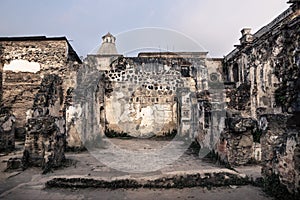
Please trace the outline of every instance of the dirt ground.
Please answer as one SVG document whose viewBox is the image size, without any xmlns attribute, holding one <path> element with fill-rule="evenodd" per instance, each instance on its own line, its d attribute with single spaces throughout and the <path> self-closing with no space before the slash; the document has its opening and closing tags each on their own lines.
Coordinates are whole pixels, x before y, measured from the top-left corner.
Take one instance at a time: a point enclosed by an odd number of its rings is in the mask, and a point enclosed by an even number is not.
<svg viewBox="0 0 300 200">
<path fill-rule="evenodd" d="M 14 171 L 4 172 L 7 160 L 11 157 L 18 157 L 22 156 L 22 146 L 18 146 L 17 151 L 13 152 L 8 155 L 0 155 L 0 199 L 16 199 L 20 200 L 25 199 L 142 199 L 146 200 L 151 199 L 208 199 L 212 200 L 216 199 L 229 200 L 241 199 L 245 200 L 249 199 L 271 199 L 259 188 L 250 185 L 242 186 L 237 186 L 233 185 L 224 187 L 218 187 L 209 189 L 205 187 L 200 187 L 177 189 L 148 189 L 144 188 L 136 189 L 116 189 L 116 190 L 96 188 L 79 189 L 73 188 L 69 189 L 61 188 L 45 188 L 45 183 L 50 180 L 56 177 L 103 177 L 109 179 L 119 177 L 144 178 L 146 179 L 152 176 L 163 176 L 164 174 L 180 172 L 199 171 L 199 173 L 230 170 L 220 166 L 201 160 L 194 152 L 189 150 L 174 162 L 163 166 L 162 168 L 151 172 L 139 173 L 132 173 L 124 171 L 119 171 L 108 166 L 102 163 L 93 155 L 88 151 L 77 153 L 66 153 L 66 158 L 75 162 L 69 166 L 64 168 L 54 170 L 54 171 L 45 175 L 41 175 L 41 169 L 37 168 L 31 168 L 24 171 Z M 133 151 L 142 154 L 165 146 L 166 141 L 146 140 L 127 140 L 113 139 L 112 142 L 121 148 Z M 260 166 L 237 167 L 232 173 L 239 173 L 246 174 L 251 177 L 256 178 L 260 176 Z M 124 160 L 115 159 L 116 164 L 124 165 Z M 157 163 L 166 158 L 158 156 Z M 129 156 L 126 160 L 133 159 L 128 162 L 134 162 L 134 158 Z M 104 155 L 112 153 L 104 149 Z"/>
</svg>

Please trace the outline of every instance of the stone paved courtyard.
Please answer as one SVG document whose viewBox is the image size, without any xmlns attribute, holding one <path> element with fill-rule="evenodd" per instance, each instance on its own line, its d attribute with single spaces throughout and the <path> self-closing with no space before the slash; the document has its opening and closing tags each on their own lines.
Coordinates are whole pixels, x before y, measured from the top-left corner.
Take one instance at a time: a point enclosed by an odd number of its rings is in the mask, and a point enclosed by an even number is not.
<svg viewBox="0 0 300 200">
<path fill-rule="evenodd" d="M 130 173 L 113 169 L 103 164 L 87 151 L 76 153 L 67 153 L 66 157 L 68 160 L 68 166 L 53 171 L 44 175 L 41 174 L 41 170 L 37 168 L 31 168 L 24 171 L 14 171 L 4 172 L 7 159 L 13 156 L 21 157 L 22 151 L 22 145 L 18 145 L 19 151 L 9 155 L 1 155 L 1 171 L 0 194 L 0 199 L 93 199 L 99 197 L 102 199 L 141 199 L 155 199 L 159 198 L 168 199 L 239 199 L 246 194 L 248 199 L 269 199 L 260 189 L 249 185 L 239 186 L 233 185 L 218 187 L 198 187 L 177 189 L 175 188 L 171 189 L 155 188 L 150 189 L 146 188 L 111 189 L 105 188 L 93 188 L 89 187 L 84 189 L 76 188 L 60 188 L 56 187 L 52 188 L 45 187 L 46 182 L 55 178 L 65 178 L 69 179 L 76 178 L 83 178 L 89 180 L 126 180 L 130 179 L 139 181 L 152 180 L 159 178 L 170 177 L 181 175 L 195 174 L 209 174 L 225 172 L 229 174 L 244 176 L 244 173 L 255 178 L 260 177 L 260 167 L 256 166 L 241 167 L 235 170 L 231 170 L 204 160 L 200 159 L 197 153 L 197 150 L 189 149 L 177 160 L 156 171 L 140 173 Z M 131 151 L 137 151 L 142 155 L 152 150 L 163 148 L 170 141 L 166 140 L 118 139 L 108 139 L 119 148 Z M 107 149 L 103 147 L 103 152 Z"/>
</svg>

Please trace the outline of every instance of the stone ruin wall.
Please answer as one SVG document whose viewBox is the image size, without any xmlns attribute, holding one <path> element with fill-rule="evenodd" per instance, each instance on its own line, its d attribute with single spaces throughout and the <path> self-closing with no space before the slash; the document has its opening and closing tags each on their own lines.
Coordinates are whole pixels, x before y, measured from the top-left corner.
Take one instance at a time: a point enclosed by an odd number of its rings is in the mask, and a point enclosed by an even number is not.
<svg viewBox="0 0 300 200">
<path fill-rule="evenodd" d="M 275 190 L 281 190 L 278 187 L 278 182 L 284 186 L 284 189 L 287 189 L 289 193 L 296 194 L 299 198 L 300 168 L 300 148 L 299 141 L 300 143 L 299 130 L 299 115 L 273 114 L 267 114 L 265 115 L 261 115 L 259 120 L 259 124 L 262 131 L 261 143 L 262 147 L 262 157 L 263 163 L 262 174 L 266 180 L 266 184 L 271 186 L 271 188 L 275 186 Z"/>
<path fill-rule="evenodd" d="M 109 70 L 99 70 L 101 63 L 98 63 L 97 59 L 93 59 L 93 55 L 89 55 L 78 72 L 77 81 L 77 86 L 73 92 L 75 98 L 71 106 L 66 110 L 67 116 L 67 127 L 67 131 L 72 129 L 78 132 L 67 136 L 68 144 L 72 141 L 80 141 L 82 145 L 86 145 L 96 143 L 101 143 L 101 137 L 105 134 L 108 136 L 125 136 L 142 137 L 159 136 L 173 134 L 179 130 L 183 135 L 191 138 L 195 138 L 202 127 L 199 125 L 204 118 L 199 118 L 198 105 L 197 97 L 196 93 L 208 90 L 208 70 L 221 79 L 221 60 L 207 60 L 203 58 L 192 59 L 174 58 L 128 58 L 120 56 L 109 66 Z M 210 138 L 208 134 L 205 138 Z M 217 66 L 218 70 L 213 68 Z"/>
<path fill-rule="evenodd" d="M 299 88 L 300 50 L 299 41 L 300 19 L 299 2 L 296 2 L 286 11 L 272 22 L 253 35 L 245 30 L 241 39 L 241 45 L 226 57 L 224 61 L 224 74 L 228 105 L 228 119 L 226 125 L 226 130 L 220 143 L 218 152 L 226 161 L 235 164 L 236 160 L 230 158 L 231 152 L 241 152 L 235 156 L 246 161 L 258 157 L 257 159 L 262 161 L 263 169 L 263 174 L 271 185 L 277 182 L 271 177 L 277 177 L 279 182 L 291 193 L 299 193 L 299 149 Z M 246 136 L 249 138 L 246 141 L 248 148 L 243 141 Z M 255 153 L 251 158 L 249 150 Z"/>
<path fill-rule="evenodd" d="M 17 134 L 24 135 L 24 127 L 27 119 L 26 112 L 32 107 L 34 98 L 39 88 L 43 77 L 47 74 L 57 74 L 64 78 L 64 92 L 66 93 L 69 87 L 74 87 L 76 83 L 74 77 L 76 77 L 73 67 L 70 63 L 76 61 L 72 54 L 74 54 L 65 40 L 43 40 L 41 41 L 0 41 L 0 45 L 2 48 L 1 53 L 2 70 L 2 77 L 3 105 L 9 109 L 16 118 L 16 126 Z M 38 67 L 35 72 L 29 72 L 21 66 L 17 69 L 11 69 L 9 66 L 12 62 L 20 60 L 31 63 L 35 63 Z"/>
<path fill-rule="evenodd" d="M 23 168 L 34 166 L 42 167 L 44 173 L 50 172 L 52 168 L 59 167 L 65 159 L 64 153 L 66 145 L 66 131 L 65 126 L 66 124 L 64 98 L 63 94 L 62 79 L 58 75 L 48 74 L 43 79 L 35 98 L 33 105 L 30 111 L 32 113 L 26 124 L 26 134 L 25 147 L 22 160 Z"/>
<path fill-rule="evenodd" d="M 141 137 L 160 136 L 178 132 L 185 136 L 192 138 L 196 138 L 201 128 L 199 124 L 204 124 L 204 118 L 199 118 L 197 94 L 198 93 L 208 90 L 208 85 L 209 73 L 214 74 L 220 82 L 221 78 L 221 61 L 217 60 L 202 58 L 182 58 L 177 56 L 154 58 L 143 55 L 143 57 L 131 58 L 121 58 L 111 65 L 111 70 L 105 72 L 105 81 L 106 81 L 104 110 L 105 122 L 105 132 L 112 135 L 114 134 L 121 135 L 127 134 L 136 137 Z"/>
<path fill-rule="evenodd" d="M 178 63 L 174 57 L 164 58 L 126 58 L 120 57 L 110 66 L 108 72 L 101 71 L 102 67 L 96 63 L 89 62 L 79 67 L 75 64 L 76 60 L 67 43 L 59 41 L 47 41 L 23 42 L 19 41 L 7 42 L 1 41 L 1 64 L 3 108 L 11 109 L 15 116 L 6 114 L 0 118 L 1 131 L 4 139 L 9 134 L 13 135 L 15 125 L 18 133 L 23 132 L 19 129 L 27 125 L 26 146 L 29 153 L 23 159 L 40 158 L 43 167 L 49 161 L 56 167 L 63 159 L 63 148 L 65 139 L 55 141 L 53 138 L 63 138 L 67 135 L 68 145 L 81 148 L 86 142 L 93 141 L 106 132 L 121 134 L 126 132 L 134 136 L 142 136 L 146 133 L 156 132 L 160 135 L 176 130 L 197 139 L 202 146 L 212 148 L 223 161 L 232 165 L 238 165 L 261 161 L 263 165 L 263 173 L 266 178 L 276 175 L 281 183 L 291 192 L 297 192 L 299 188 L 299 113 L 300 109 L 299 78 L 300 59 L 299 50 L 299 6 L 296 2 L 283 17 L 276 18 L 276 23 L 271 23 L 254 35 L 244 29 L 240 46 L 224 58 L 222 71 L 222 64 L 220 60 L 202 59 L 187 63 Z M 5 66 L 18 59 L 39 63 L 40 68 L 37 72 L 18 72 L 11 70 L 5 70 Z M 61 91 L 53 96 L 54 100 L 45 98 L 50 91 L 42 91 L 41 81 L 52 84 L 54 91 Z M 224 110 L 223 97 L 220 93 L 226 94 L 225 101 L 227 103 L 226 116 L 221 114 Z M 50 73 L 58 75 L 58 77 L 48 78 Z M 38 125 L 44 120 L 46 124 L 42 128 Z M 157 65 L 157 60 L 164 61 Z M 213 134 L 220 130 L 220 135 Z M 51 153 L 46 153 L 45 146 Z M 44 133 L 51 134 L 47 138 Z M 153 126 L 157 122 L 160 126 Z M 33 136 L 39 132 L 38 137 Z"/>
<path fill-rule="evenodd" d="M 12 115 L 12 114 L 5 112 L 1 112 L 0 117 L 0 134 L 1 132 L 0 139 L 0 152 L 8 152 L 14 150 L 15 146 L 15 116 Z"/>
<path fill-rule="evenodd" d="M 86 147 L 90 145 L 101 145 L 101 137 L 104 136 L 105 126 L 105 117 L 103 116 L 104 100 L 105 87 L 104 76 L 103 72 L 98 71 L 97 69 L 89 64 L 83 64 L 80 68 L 77 73 L 77 85 L 72 92 L 73 97 L 72 99 L 72 103 L 66 111 L 67 129 L 67 139 L 68 147 L 72 149 L 81 149 Z"/>
<path fill-rule="evenodd" d="M 184 81 L 181 77 L 181 73 L 175 70 L 170 69 L 170 67 L 162 64 L 148 63 L 144 63 L 141 65 L 135 63 L 132 65 L 128 65 L 126 69 L 118 72 L 114 70 L 109 72 L 105 75 L 109 88 L 105 88 L 112 91 L 107 92 L 105 96 L 105 112 L 107 124 L 107 131 L 113 131 L 119 133 L 123 132 L 136 137 L 147 137 L 156 135 L 159 136 L 166 134 L 170 134 L 174 131 L 177 131 L 177 105 L 176 94 L 177 88 L 184 87 Z"/>
<path fill-rule="evenodd" d="M 169 134 L 179 129 L 185 134 L 195 138 L 196 132 L 195 125 L 191 126 L 191 124 L 195 124 L 197 120 L 197 113 L 192 107 L 192 97 L 190 93 L 202 91 L 207 88 L 207 70 L 204 59 L 195 59 L 189 58 L 190 62 L 185 64 L 184 69 L 188 71 L 182 72 L 181 63 L 177 66 L 174 58 L 170 58 L 164 59 L 164 64 L 159 65 L 160 69 L 153 69 L 157 64 L 153 64 L 154 58 L 149 59 L 143 65 L 138 58 L 131 64 L 130 70 L 134 70 L 135 75 L 129 85 L 130 79 L 120 81 L 120 83 L 115 80 L 108 80 L 113 85 L 106 84 L 105 75 L 100 71 L 97 63 L 89 62 L 87 64 L 78 66 L 76 58 L 70 46 L 64 41 L 57 40 L 43 41 L 33 41 L 1 41 L 2 50 L 1 59 L 3 66 L 3 102 L 2 109 L 6 109 L 17 117 L 16 119 L 12 118 L 12 127 L 16 127 L 16 135 L 25 135 L 27 123 L 35 114 L 32 106 L 41 86 L 42 79 L 50 73 L 58 75 L 62 80 L 62 96 L 64 107 L 56 105 L 51 105 L 49 109 L 56 114 L 63 113 L 65 120 L 64 126 L 67 137 L 67 146 L 73 149 L 83 148 L 85 141 L 91 141 L 105 133 L 103 132 L 111 129 L 116 132 L 125 132 L 130 119 L 122 129 L 110 128 L 114 125 L 106 119 L 111 119 L 115 120 L 115 116 L 107 117 L 106 113 L 110 113 L 113 109 L 109 108 L 110 104 L 105 101 L 113 103 L 119 102 L 109 100 L 110 92 L 106 92 L 113 87 L 113 92 L 129 87 L 136 88 L 135 78 L 142 78 L 144 82 L 149 84 L 136 89 L 138 89 L 132 94 L 140 97 L 138 104 L 149 103 L 154 106 L 157 111 L 154 118 L 161 126 L 151 130 L 147 129 L 143 131 L 151 134 L 155 131 L 160 135 Z M 11 69 L 7 66 L 16 60 L 22 60 L 35 63 L 39 66 L 38 70 L 32 72 L 19 69 Z M 188 90 L 178 95 L 177 87 L 187 88 Z M 181 121 L 178 121 L 178 109 L 179 104 L 181 107 L 180 111 Z M 154 84 L 160 84 L 156 91 Z M 128 69 L 122 72 L 130 74 Z M 187 73 L 184 78 L 180 73 Z M 157 128 L 161 128 L 161 132 L 157 132 Z M 211 59 L 210 64 L 215 63 Z M 190 65 L 193 61 L 195 66 Z M 129 101 L 132 97 L 125 99 Z M 118 105 L 111 108 L 118 108 Z M 146 114 L 151 115 L 147 110 Z M 164 119 L 158 122 L 157 119 Z M 113 74 L 113 70 L 108 73 Z M 194 109 L 196 103 L 194 99 Z M 150 123 L 154 128 L 154 123 Z M 184 93 L 185 97 L 181 98 Z M 185 63 L 187 59 L 183 59 Z M 216 62 L 220 65 L 220 61 Z M 174 69 L 170 69 L 173 65 Z M 147 99 L 143 99 L 146 95 Z M 12 139 L 10 143 L 14 143 Z"/>
<path fill-rule="evenodd" d="M 76 84 L 77 71 L 80 63 L 81 62 L 77 55 L 65 38 L 55 38 L 48 39 L 44 37 L 25 38 L 17 39 L 1 38 L 0 44 L 1 50 L 1 80 L 2 88 L 1 92 L 2 96 L 1 105 L 1 122 L 2 127 L 1 134 L 1 143 L 8 145 L 3 149 L 12 149 L 15 137 L 20 138 L 26 138 L 25 144 L 32 140 L 26 135 L 30 132 L 28 124 L 32 124 L 36 117 L 36 110 L 34 110 L 34 103 L 39 99 L 38 91 L 41 90 L 43 79 L 51 74 L 56 75 L 63 80 L 61 83 L 60 103 L 46 105 L 48 114 L 53 117 L 62 117 L 66 122 L 66 112 L 72 104 L 72 91 Z M 67 130 L 65 122 L 59 124 L 59 128 Z M 60 131 L 65 135 L 73 134 L 71 130 L 67 131 Z M 35 126 L 40 126 L 42 122 L 47 126 L 47 120 L 42 121 Z M 29 154 L 34 154 L 36 150 L 29 148 Z M 40 137 L 42 143 L 48 139 Z M 48 90 L 52 90 L 51 89 L 50 83 Z M 75 145 L 71 143 L 68 145 Z"/>
</svg>

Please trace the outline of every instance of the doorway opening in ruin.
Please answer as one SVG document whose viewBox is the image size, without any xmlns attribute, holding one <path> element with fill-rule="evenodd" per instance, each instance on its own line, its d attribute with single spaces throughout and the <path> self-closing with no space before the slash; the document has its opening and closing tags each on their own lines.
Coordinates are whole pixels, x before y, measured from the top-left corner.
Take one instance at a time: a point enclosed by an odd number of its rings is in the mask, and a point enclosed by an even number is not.
<svg viewBox="0 0 300 200">
<path fill-rule="evenodd" d="M 233 76 L 234 82 L 239 82 L 239 67 L 237 63 L 234 63 L 233 68 Z"/>
</svg>

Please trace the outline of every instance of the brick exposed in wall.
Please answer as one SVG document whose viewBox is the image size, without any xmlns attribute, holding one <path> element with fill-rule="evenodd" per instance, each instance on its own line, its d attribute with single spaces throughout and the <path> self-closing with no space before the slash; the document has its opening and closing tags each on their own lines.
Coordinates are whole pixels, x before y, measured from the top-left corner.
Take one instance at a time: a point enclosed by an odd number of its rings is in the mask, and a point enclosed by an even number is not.
<svg viewBox="0 0 300 200">
<path fill-rule="evenodd" d="M 3 106 L 10 108 L 11 112 L 16 116 L 16 137 L 24 137 L 25 132 L 25 128 L 28 112 L 31 108 L 33 104 L 35 96 L 40 87 L 41 81 L 44 76 L 48 74 L 56 74 L 63 78 L 64 97 L 69 88 L 75 87 L 76 83 L 76 72 L 81 62 L 78 56 L 65 37 L 57 38 L 35 37 L 18 37 L 16 38 L 0 38 L 0 42 L 1 52 L 0 56 L 1 76 L 1 92 Z M 40 66 L 40 70 L 33 72 L 28 72 L 28 67 L 26 64 L 35 63 Z M 17 68 L 18 69 L 7 68 L 15 61 L 21 61 Z"/>
</svg>

